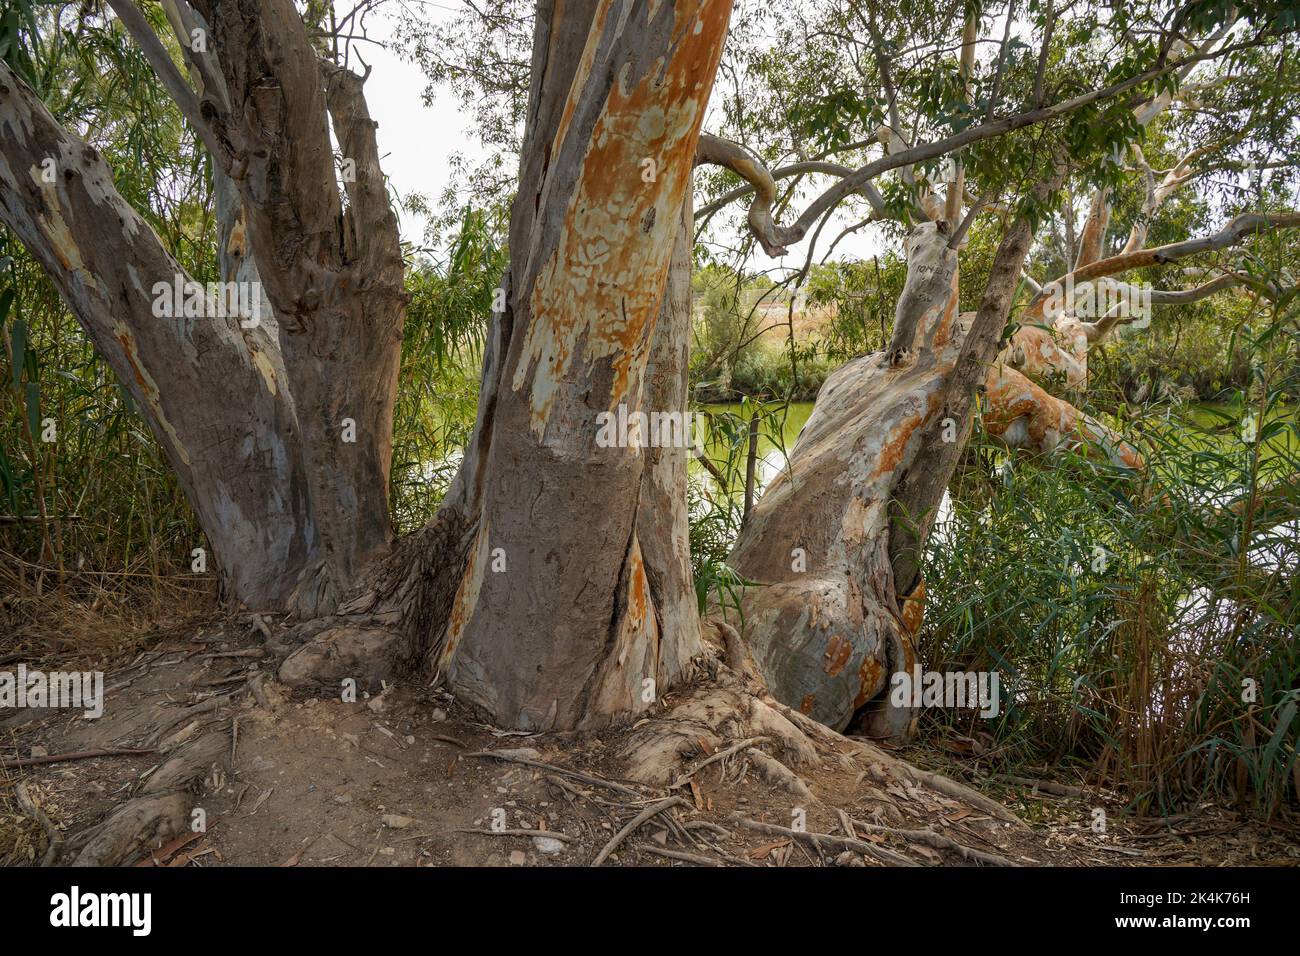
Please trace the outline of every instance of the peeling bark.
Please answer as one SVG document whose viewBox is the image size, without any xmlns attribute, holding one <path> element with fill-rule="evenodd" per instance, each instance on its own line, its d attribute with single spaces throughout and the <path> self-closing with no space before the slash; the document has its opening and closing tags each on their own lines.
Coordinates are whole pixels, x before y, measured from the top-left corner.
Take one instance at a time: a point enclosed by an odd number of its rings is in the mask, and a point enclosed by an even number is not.
<svg viewBox="0 0 1300 956">
<path fill-rule="evenodd" d="M 892 673 L 911 669 L 916 658 L 915 639 L 923 611 L 924 588 L 919 561 L 936 512 L 969 431 L 972 400 L 996 350 L 1031 235 L 1023 220 L 1010 228 L 999 248 L 979 310 L 971 318 L 957 315 L 957 258 L 940 223 L 922 223 L 908 239 L 908 277 L 896 311 L 895 332 L 889 351 L 856 358 L 829 377 L 783 471 L 769 484 L 733 549 L 729 563 L 758 586 L 746 589 L 742 604 L 746 641 L 773 697 L 838 730 L 866 709 L 867 731 L 889 737 L 908 734 L 914 713 L 881 699 Z"/>
<path fill-rule="evenodd" d="M 761 585 L 746 590 L 743 602 L 744 635 L 774 697 L 838 730 L 886 686 L 889 670 L 911 668 L 914 624 L 903 606 L 910 594 L 897 591 L 889 553 L 890 506 L 898 481 L 917 460 L 926 430 L 944 410 L 945 382 L 957 359 L 965 332 L 956 326 L 957 257 L 937 223 L 925 223 L 915 229 L 908 241 L 908 277 L 897 310 L 895 340 L 890 352 L 861 356 L 832 374 L 822 388 L 811 416 L 789 457 L 788 466 L 766 487 L 728 561 L 745 578 Z M 897 346 L 914 354 L 901 364 L 893 353 Z"/>
<path fill-rule="evenodd" d="M 485 472 L 476 538 L 452 608 L 444 647 L 452 689 L 503 725 L 537 730 L 599 725 L 646 710 L 664 690 L 681 680 L 699 644 L 686 562 L 684 501 L 680 498 L 687 448 L 603 447 L 597 443 L 600 413 L 685 412 L 684 353 L 689 321 L 689 247 L 673 249 L 689 240 L 689 188 L 700 125 L 727 30 L 729 2 L 630 3 L 603 2 L 541 6 L 535 23 L 534 75 L 518 196 L 511 224 L 509 299 L 511 334 L 493 402 L 488 442 L 475 465 Z"/>
</svg>

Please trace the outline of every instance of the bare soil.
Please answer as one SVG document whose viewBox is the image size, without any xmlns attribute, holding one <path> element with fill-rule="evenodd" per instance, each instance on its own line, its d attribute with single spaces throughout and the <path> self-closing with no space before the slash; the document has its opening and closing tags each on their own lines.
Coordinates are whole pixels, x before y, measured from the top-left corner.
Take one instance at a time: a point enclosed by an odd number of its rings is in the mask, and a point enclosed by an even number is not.
<svg viewBox="0 0 1300 956">
<path fill-rule="evenodd" d="M 1028 784 L 981 777 L 973 755 L 914 749 L 895 755 L 967 783 L 1013 810 L 1029 826 L 1019 827 L 929 787 L 881 778 L 853 760 L 830 759 L 800 774 L 813 792 L 809 800 L 769 781 L 744 751 L 709 763 L 676 788 L 652 788 L 621 779 L 617 753 L 632 728 L 607 733 L 518 735 L 491 728 L 442 691 L 408 681 L 356 701 L 292 691 L 272 681 L 274 660 L 251 656 L 263 651 L 264 633 L 245 618 L 183 625 L 103 665 L 108 692 L 104 716 L 94 721 L 66 711 L 0 712 L 0 761 L 120 747 L 151 751 L 0 769 L 0 863 L 34 866 L 45 857 L 51 838 L 60 844 L 58 862 L 70 862 L 87 835 L 122 808 L 172 755 L 222 733 L 186 789 L 207 820 L 202 831 L 160 832 L 130 853 L 124 863 L 179 866 L 301 866 L 588 865 L 640 814 L 675 795 L 680 799 L 620 836 L 604 865 L 878 866 L 892 859 L 917 865 L 984 865 L 993 857 L 1018 865 L 1300 864 L 1300 840 L 1291 824 L 1249 822 L 1228 809 L 1211 806 L 1165 821 L 1128 817 L 1118 794 L 1074 790 L 1078 781 L 1064 781 L 1066 795 L 1047 794 Z M 1106 812 L 1105 833 L 1094 829 L 1098 807 Z M 701 748 L 692 767 L 714 755 Z"/>
</svg>

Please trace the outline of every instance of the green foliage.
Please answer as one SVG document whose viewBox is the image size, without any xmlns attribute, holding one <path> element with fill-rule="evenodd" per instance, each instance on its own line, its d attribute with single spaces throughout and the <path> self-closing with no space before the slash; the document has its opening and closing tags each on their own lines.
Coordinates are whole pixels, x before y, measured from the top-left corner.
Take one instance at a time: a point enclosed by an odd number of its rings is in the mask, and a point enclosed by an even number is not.
<svg viewBox="0 0 1300 956">
<path fill-rule="evenodd" d="M 459 225 L 442 258 L 418 261 L 407 274 L 408 303 L 394 422 L 393 455 L 390 479 L 390 507 L 398 531 L 414 531 L 431 518 L 459 464 L 459 450 L 467 444 L 475 421 L 482 351 L 493 301 L 506 265 L 506 251 L 498 239 L 497 220 L 485 212 L 468 207 L 463 210 Z"/>
<path fill-rule="evenodd" d="M 826 310 L 832 316 L 824 331 L 823 346 L 828 359 L 841 363 L 856 355 L 883 349 L 889 342 L 896 303 L 902 291 L 906 276 L 906 262 L 896 254 L 889 253 L 867 261 L 831 263 L 813 268 L 808 279 L 808 301 L 810 306 Z"/>
<path fill-rule="evenodd" d="M 1290 398 L 1295 382 L 1295 310 L 1273 309 L 1240 337 L 1250 371 L 1248 381 L 1224 406 L 1194 415 L 1164 405 L 1139 408 L 1127 429 L 1147 450 L 1146 480 L 1075 453 L 1013 463 L 978 432 L 951 489 L 951 512 L 932 538 L 926 571 L 928 605 L 921 652 L 931 669 L 999 670 L 1005 690 L 1003 712 L 992 727 L 998 761 L 1010 767 L 1062 760 L 1081 764 L 1102 780 L 1124 784 L 1135 806 L 1163 812 L 1207 796 L 1228 794 L 1267 813 L 1294 797 L 1299 726 L 1294 719 L 1300 686 L 1300 471 L 1300 423 Z M 1243 687 L 1254 688 L 1255 698 L 1243 700 Z"/>
<path fill-rule="evenodd" d="M 695 302 L 690 369 L 694 398 L 702 402 L 721 402 L 747 397 L 793 401 L 813 398 L 833 366 L 815 341 L 790 341 L 790 292 L 761 276 L 745 279 L 722 266 L 710 265 L 698 270 L 692 279 Z"/>
<path fill-rule="evenodd" d="M 707 406 L 699 410 L 705 420 L 707 437 L 701 452 L 712 468 L 706 470 L 700 463 L 692 463 L 688 485 L 688 506 L 690 518 L 690 550 L 696 593 L 702 613 L 710 602 L 743 616 L 740 601 L 746 588 L 753 586 L 727 564 L 727 557 L 743 525 L 747 477 L 752 458 L 756 472 L 763 456 L 771 454 L 783 462 L 789 453 L 785 437 L 793 409 L 786 401 L 757 401 L 747 398 L 736 404 Z M 755 501 L 762 488 L 755 482 Z"/>
</svg>

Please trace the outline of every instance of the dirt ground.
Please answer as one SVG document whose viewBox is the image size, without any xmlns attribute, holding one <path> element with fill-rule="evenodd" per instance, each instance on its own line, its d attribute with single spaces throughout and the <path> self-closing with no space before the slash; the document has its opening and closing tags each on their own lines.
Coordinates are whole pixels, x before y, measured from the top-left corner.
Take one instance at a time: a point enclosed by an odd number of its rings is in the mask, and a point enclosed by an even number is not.
<svg viewBox="0 0 1300 956">
<path fill-rule="evenodd" d="M 1028 826 L 1011 824 L 958 796 L 875 773 L 870 760 L 828 759 L 801 774 L 812 792 L 801 796 L 772 784 L 745 750 L 721 757 L 702 748 L 679 786 L 655 788 L 621 780 L 616 756 L 627 733 L 519 735 L 488 727 L 443 691 L 405 682 L 352 702 L 290 690 L 272 681 L 273 663 L 262 648 L 266 632 L 245 619 L 181 625 L 103 666 L 107 693 L 104 717 L 91 721 L 71 711 L 0 710 L 0 863 L 71 862 L 114 814 L 140 802 L 176 754 L 201 752 L 201 768 L 183 788 L 192 828 L 154 832 L 124 853 L 126 864 L 181 866 L 303 866 L 588 865 L 603 856 L 605 865 L 875 866 L 880 865 L 1149 865 L 1300 864 L 1300 839 L 1292 825 L 1248 823 L 1226 809 L 1209 806 L 1164 821 L 1127 816 L 1118 795 L 1086 791 L 1073 782 L 1026 783 L 981 777 L 977 758 L 931 749 L 894 754 L 962 781 L 1014 811 Z M 143 752 L 30 763 L 50 756 L 123 749 Z M 1105 833 L 1096 828 L 1098 808 L 1106 812 Z"/>
</svg>

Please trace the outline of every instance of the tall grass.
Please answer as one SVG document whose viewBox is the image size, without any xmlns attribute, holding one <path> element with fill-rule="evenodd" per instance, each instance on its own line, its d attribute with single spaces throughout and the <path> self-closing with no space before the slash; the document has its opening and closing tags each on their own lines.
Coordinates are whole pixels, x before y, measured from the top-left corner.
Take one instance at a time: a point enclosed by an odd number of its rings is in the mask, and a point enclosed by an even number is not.
<svg viewBox="0 0 1300 956">
<path fill-rule="evenodd" d="M 398 533 L 416 530 L 431 518 L 457 469 L 460 451 L 468 443 L 476 415 L 482 351 L 493 301 L 507 262 L 507 251 L 500 239 L 504 215 L 467 207 L 445 250 L 424 251 L 407 274 L 406 287 L 409 297 L 394 418 L 393 458 L 390 479 L 390 509 Z"/>
<path fill-rule="evenodd" d="M 8 584 L 40 595 L 50 587 L 78 581 L 95 592 L 114 581 L 107 593 L 189 570 L 189 552 L 202 543 L 199 530 L 161 452 L 110 369 L 97 356 L 42 270 L 7 230 L 0 228 L 0 336 L 4 368 L 0 384 L 0 554 Z M 60 121 L 101 150 L 113 171 L 116 188 L 141 214 L 190 273 L 205 282 L 217 276 L 207 160 L 166 93 L 151 79 L 147 62 L 116 25 L 67 5 L 47 5 L 9 23 L 5 54 Z M 161 10 L 149 13 L 161 24 Z"/>
<path fill-rule="evenodd" d="M 1250 383 L 1210 420 L 1177 407 L 1147 407 L 1135 411 L 1125 430 L 1146 449 L 1147 469 L 1140 475 L 1117 470 L 1081 452 L 1012 461 L 978 432 L 951 491 L 952 509 L 931 542 L 926 573 L 929 600 L 921 650 L 929 668 L 1000 671 L 1005 695 L 1002 712 L 991 728 L 1002 761 L 1015 764 L 1066 761 L 1100 781 L 1125 788 L 1136 809 L 1165 812 L 1202 797 L 1226 798 L 1268 814 L 1300 793 L 1297 744 L 1300 739 L 1300 576 L 1300 433 L 1294 404 L 1294 316 L 1278 308 L 1259 318 L 1259 330 L 1242 329 L 1242 344 L 1253 358 Z M 935 710 L 926 719 L 946 727 L 965 719 Z"/>
</svg>

